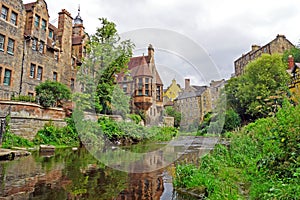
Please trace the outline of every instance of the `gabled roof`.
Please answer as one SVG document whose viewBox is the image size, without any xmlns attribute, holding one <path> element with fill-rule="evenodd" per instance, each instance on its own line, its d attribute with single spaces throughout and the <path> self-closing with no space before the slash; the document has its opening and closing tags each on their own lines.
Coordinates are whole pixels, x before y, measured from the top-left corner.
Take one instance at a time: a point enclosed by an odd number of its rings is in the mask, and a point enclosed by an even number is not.
<svg viewBox="0 0 300 200">
<path fill-rule="evenodd" d="M 130 58 L 130 60 L 128 64 L 128 69 L 130 70 L 138 66 L 149 63 L 148 60 L 149 60 L 148 56 L 137 56 L 139 57 L 134 57 Z"/>
<path fill-rule="evenodd" d="M 179 96 L 175 99 L 179 100 L 193 97 L 198 97 L 202 95 L 208 87 L 206 86 L 192 86 L 190 87 L 194 90 L 185 90 L 179 94 Z"/>
<path fill-rule="evenodd" d="M 152 77 L 152 75 L 149 69 L 148 65 L 144 56 L 138 61 L 140 61 L 140 65 L 139 65 L 135 67 L 137 69 L 133 71 L 135 72 L 134 75 L 132 71 L 132 77 L 143 76 L 147 76 Z M 132 65 L 131 67 L 133 67 Z"/>
</svg>

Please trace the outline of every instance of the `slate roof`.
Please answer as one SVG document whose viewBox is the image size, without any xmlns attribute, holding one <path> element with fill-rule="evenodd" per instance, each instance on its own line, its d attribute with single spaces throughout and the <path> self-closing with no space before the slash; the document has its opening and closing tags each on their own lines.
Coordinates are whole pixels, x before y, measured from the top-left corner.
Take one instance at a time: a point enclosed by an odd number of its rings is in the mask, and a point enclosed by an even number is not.
<svg viewBox="0 0 300 200">
<path fill-rule="evenodd" d="M 202 95 L 205 91 L 207 88 L 207 86 L 191 86 L 191 90 L 185 90 L 179 94 L 179 96 L 175 99 L 178 100 L 194 97 L 198 97 Z"/>
</svg>

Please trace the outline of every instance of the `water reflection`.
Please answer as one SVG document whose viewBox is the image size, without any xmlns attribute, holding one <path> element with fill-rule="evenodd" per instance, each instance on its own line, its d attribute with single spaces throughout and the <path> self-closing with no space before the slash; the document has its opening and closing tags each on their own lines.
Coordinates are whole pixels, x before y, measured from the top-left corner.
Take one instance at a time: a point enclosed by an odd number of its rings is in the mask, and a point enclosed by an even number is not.
<svg viewBox="0 0 300 200">
<path fill-rule="evenodd" d="M 58 200 L 63 199 L 74 200 L 72 199 L 119 200 L 162 199 L 164 200 L 177 199 L 191 199 L 190 197 L 184 198 L 173 191 L 172 180 L 174 173 L 174 165 L 154 171 L 146 173 L 128 173 L 112 169 L 105 166 L 97 160 L 85 149 L 79 149 L 77 152 L 70 149 L 57 149 L 54 155 L 43 155 L 36 152 L 30 156 L 7 162 L 0 162 L 0 199 L 33 199 L 40 200 L 53 199 Z M 202 148 L 203 144 L 191 145 L 188 153 L 181 152 L 182 156 L 180 162 L 192 162 L 197 163 L 200 156 L 207 151 L 207 148 Z M 178 146 L 174 146 L 173 153 L 180 153 L 182 147 Z M 156 164 L 159 159 L 148 161 L 150 166 Z M 144 147 L 136 146 L 136 148 L 148 148 L 146 144 Z M 139 166 L 135 163 L 134 168 Z"/>
</svg>

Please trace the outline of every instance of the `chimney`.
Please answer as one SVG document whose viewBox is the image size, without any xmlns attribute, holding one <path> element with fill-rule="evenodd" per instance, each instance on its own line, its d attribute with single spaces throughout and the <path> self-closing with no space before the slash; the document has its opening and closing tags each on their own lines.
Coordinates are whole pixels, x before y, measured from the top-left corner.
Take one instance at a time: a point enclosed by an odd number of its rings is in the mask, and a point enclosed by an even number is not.
<svg viewBox="0 0 300 200">
<path fill-rule="evenodd" d="M 190 87 L 190 79 L 185 79 L 185 89 L 186 89 Z"/>
<path fill-rule="evenodd" d="M 256 50 L 260 49 L 260 46 L 255 44 L 254 44 L 251 46 L 252 50 L 252 51 L 256 51 Z"/>
<path fill-rule="evenodd" d="M 152 45 L 153 44 L 149 44 L 148 49 L 148 55 L 150 59 L 149 58 L 150 62 L 153 58 L 154 60 L 154 49 Z"/>
<path fill-rule="evenodd" d="M 294 59 L 292 55 L 289 55 L 288 58 L 288 69 L 291 69 L 289 70 L 293 69 L 293 68 L 295 64 L 294 63 Z"/>
</svg>

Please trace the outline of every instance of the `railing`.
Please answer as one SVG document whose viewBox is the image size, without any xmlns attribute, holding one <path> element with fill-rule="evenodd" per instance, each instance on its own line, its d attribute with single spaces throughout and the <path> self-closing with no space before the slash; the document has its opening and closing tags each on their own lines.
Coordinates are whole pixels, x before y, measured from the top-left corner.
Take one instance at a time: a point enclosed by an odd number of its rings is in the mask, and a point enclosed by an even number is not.
<svg viewBox="0 0 300 200">
<path fill-rule="evenodd" d="M 10 99 L 14 96 L 17 96 L 18 93 L 15 91 L 1 90 L 0 88 L 0 100 L 12 100 Z"/>
</svg>

